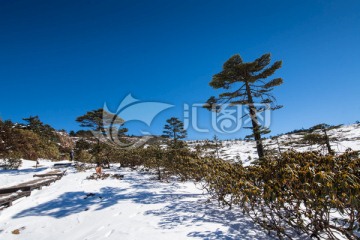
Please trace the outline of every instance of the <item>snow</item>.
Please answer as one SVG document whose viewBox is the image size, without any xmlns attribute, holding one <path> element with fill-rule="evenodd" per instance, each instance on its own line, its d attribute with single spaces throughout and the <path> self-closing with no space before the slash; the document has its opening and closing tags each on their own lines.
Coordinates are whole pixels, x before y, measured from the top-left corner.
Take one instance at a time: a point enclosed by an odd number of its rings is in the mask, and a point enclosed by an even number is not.
<svg viewBox="0 0 360 240">
<path fill-rule="evenodd" d="M 238 140 L 225 140 L 221 142 L 222 146 L 219 151 L 219 154 L 221 158 L 232 161 L 237 162 L 241 160 L 244 166 L 248 166 L 252 164 L 253 160 L 258 159 L 255 142 L 254 141 Z M 349 125 L 344 125 L 337 129 L 329 130 L 328 135 L 331 139 L 331 146 L 333 150 L 339 154 L 345 152 L 349 147 L 353 150 L 360 150 L 360 124 L 353 124 Z M 302 152 L 305 151 L 311 151 L 318 150 L 327 153 L 327 149 L 323 146 L 313 145 L 313 146 L 301 144 L 300 141 L 303 137 L 304 133 L 285 134 L 278 136 L 278 141 L 282 152 L 292 149 Z M 268 138 L 268 139 L 263 140 L 263 144 L 266 150 L 272 150 L 278 152 L 278 146 L 276 140 Z M 189 141 L 188 143 L 190 147 L 194 149 L 196 144 L 204 145 L 205 141 Z M 318 133 L 322 134 L 319 129 Z"/>
<path fill-rule="evenodd" d="M 2 240 L 13 239 L 65 239 L 195 239 L 269 239 L 268 235 L 258 226 L 253 224 L 249 218 L 242 215 L 240 211 L 232 211 L 220 208 L 216 203 L 207 202 L 209 196 L 192 182 L 161 182 L 154 180 L 152 175 L 126 169 L 119 170 L 115 169 L 104 171 L 108 173 L 117 173 L 124 174 L 124 179 L 86 180 L 85 178 L 93 173 L 93 168 L 84 172 L 69 171 L 66 175 L 60 180 L 41 190 L 34 190 L 29 197 L 17 200 L 14 205 L 0 212 L 0 235 Z M 1 181 L 15 173 L 1 173 Z M 27 173 L 21 177 L 30 176 L 34 173 L 27 169 Z M 16 229 L 20 229 L 20 235 L 10 233 Z"/>
<path fill-rule="evenodd" d="M 23 160 L 22 163 L 21 167 L 17 170 L 0 170 L 0 185 L 1 187 L 5 187 L 21 183 L 27 181 L 32 178 L 34 174 L 40 173 L 44 171 L 48 168 L 47 164 L 51 162 L 49 161 L 42 161 L 42 164 L 36 169 L 34 168 L 36 163 L 35 161 L 25 160 Z"/>
<path fill-rule="evenodd" d="M 117 169 L 105 170 L 105 173 L 116 173 L 124 175 L 124 179 L 86 180 L 88 176 L 95 172 L 93 168 L 84 172 L 78 172 L 70 168 L 62 179 L 40 190 L 34 190 L 29 197 L 19 199 L 10 207 L 0 211 L 0 239 L 25 239 L 29 240 L 54 239 L 136 239 L 271 239 L 259 226 L 254 224 L 249 217 L 242 215 L 239 209 L 228 210 L 220 208 L 214 200 L 209 201 L 209 196 L 198 186 L 191 182 L 161 182 L 154 180 L 152 174 L 126 169 Z M 49 172 L 54 163 L 47 160 L 40 160 L 40 165 L 36 170 L 34 161 L 24 160 L 19 170 L 0 170 L 0 186 L 4 187 L 31 180 L 34 174 Z M 253 141 L 231 140 L 223 142 L 219 153 L 224 159 L 236 160 L 237 155 L 244 165 L 249 165 L 256 157 L 256 147 Z M 329 131 L 330 138 L 338 138 L 332 144 L 332 148 L 338 152 L 343 152 L 348 148 L 355 150 L 360 150 L 360 124 L 353 124 Z M 303 135 L 301 132 L 279 136 L 278 140 L 282 151 L 293 149 L 300 151 L 315 150 L 324 150 L 319 146 L 307 146 L 299 142 Z M 263 144 L 269 149 L 277 150 L 276 140 L 266 139 Z M 19 235 L 11 233 L 19 228 Z"/>
<path fill-rule="evenodd" d="M 49 169 L 54 163 L 48 160 L 39 160 L 39 163 L 38 168 L 35 168 L 36 163 L 35 161 L 27 160 L 22 160 L 22 163 L 18 170 L 6 170 L 0 169 L 0 186 L 1 188 L 10 186 L 18 184 L 32 179 L 34 174 L 41 174 L 49 171 Z M 68 161 L 60 161 L 63 162 L 70 162 Z M 61 162 L 56 162 L 56 163 L 60 163 Z"/>
</svg>

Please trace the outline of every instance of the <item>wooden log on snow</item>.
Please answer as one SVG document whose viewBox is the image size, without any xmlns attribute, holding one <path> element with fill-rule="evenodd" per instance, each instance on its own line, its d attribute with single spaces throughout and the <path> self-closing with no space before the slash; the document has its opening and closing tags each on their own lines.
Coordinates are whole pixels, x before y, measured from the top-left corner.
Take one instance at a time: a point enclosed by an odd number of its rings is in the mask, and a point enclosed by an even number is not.
<svg viewBox="0 0 360 240">
<path fill-rule="evenodd" d="M 53 171 L 49 172 L 41 174 L 36 174 L 32 176 L 35 177 L 42 177 L 40 178 L 47 177 L 58 177 L 58 179 L 59 179 L 64 175 L 66 171 L 63 172 L 59 171 Z"/>
<path fill-rule="evenodd" d="M 73 163 L 55 163 L 53 167 L 56 168 L 70 167 L 73 166 Z"/>
<path fill-rule="evenodd" d="M 13 186 L 0 189 L 0 194 L 11 193 L 13 193 L 19 191 L 31 191 L 34 189 L 38 189 L 45 185 L 48 186 L 49 184 L 58 180 L 57 177 L 53 177 L 49 178 L 43 178 L 30 181 L 26 182 Z"/>
<path fill-rule="evenodd" d="M 7 194 L 16 193 L 14 192 L 23 191 L 31 191 L 31 187 L 29 186 L 13 186 L 11 187 L 0 189 L 0 195 Z"/>
<path fill-rule="evenodd" d="M 20 191 L 18 192 L 12 193 L 0 194 L 0 207 L 8 207 L 12 205 L 12 202 L 23 197 L 26 197 L 31 195 L 31 191 Z"/>
</svg>

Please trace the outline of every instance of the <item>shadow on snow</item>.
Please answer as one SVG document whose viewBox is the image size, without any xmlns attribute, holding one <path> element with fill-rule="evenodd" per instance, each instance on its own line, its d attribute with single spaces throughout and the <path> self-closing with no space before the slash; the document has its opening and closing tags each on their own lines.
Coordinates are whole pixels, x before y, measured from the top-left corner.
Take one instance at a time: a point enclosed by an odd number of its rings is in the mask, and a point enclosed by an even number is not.
<svg viewBox="0 0 360 240">
<path fill-rule="evenodd" d="M 268 239 L 272 238 L 263 231 L 259 231 L 260 227 L 254 225 L 250 219 L 241 214 L 239 210 L 232 210 L 222 209 L 216 204 L 206 203 L 203 194 L 170 194 L 176 185 L 163 189 L 164 185 L 156 181 L 151 184 L 140 183 L 137 181 L 129 188 L 139 190 L 134 193 L 129 193 L 124 189 L 109 187 L 100 188 L 100 191 L 93 194 L 82 191 L 70 192 L 65 193 L 53 200 L 25 210 L 15 215 L 14 218 L 20 218 L 30 216 L 48 216 L 56 218 L 62 218 L 74 214 L 89 210 L 94 211 L 101 210 L 112 206 L 122 201 L 130 201 L 140 204 L 151 204 L 166 203 L 167 205 L 161 209 L 146 211 L 144 215 L 151 215 L 159 217 L 159 227 L 165 229 L 172 229 L 178 226 L 196 226 L 201 228 L 202 224 L 209 223 L 220 224 L 225 227 L 226 231 L 218 229 L 201 231 L 192 231 L 186 236 L 203 239 L 224 239 L 228 240 L 233 239 Z M 159 193 L 154 193 L 149 191 L 150 185 L 159 187 L 163 190 Z"/>
<path fill-rule="evenodd" d="M 0 174 L 6 174 L 17 175 L 21 175 L 25 174 L 34 173 L 34 174 L 45 170 L 49 168 L 47 167 L 40 167 L 36 168 L 28 168 L 22 169 L 6 170 L 2 169 L 0 170 Z"/>
<path fill-rule="evenodd" d="M 197 196 L 201 194 L 173 194 L 169 193 L 165 194 L 158 194 L 146 191 L 141 191 L 133 193 L 123 193 L 127 190 L 124 189 L 108 187 L 100 188 L 100 192 L 92 193 L 88 193 L 83 191 L 67 192 L 61 195 L 57 198 L 28 209 L 26 209 L 15 215 L 14 218 L 18 218 L 30 216 L 48 216 L 56 218 L 62 218 L 74 214 L 89 210 L 91 206 L 93 211 L 101 210 L 112 206 L 122 201 L 129 200 L 139 204 L 152 204 L 165 203 L 179 200 L 179 199 Z"/>
<path fill-rule="evenodd" d="M 204 239 L 224 239 L 228 240 L 233 239 L 270 239 L 272 238 L 263 231 L 253 230 L 256 229 L 261 229 L 257 226 L 255 226 L 251 219 L 247 218 L 241 213 L 235 210 L 221 209 L 217 204 L 207 203 L 203 200 L 198 200 L 193 201 L 180 201 L 170 204 L 159 210 L 155 210 L 147 211 L 146 214 L 154 215 L 160 217 L 159 226 L 165 229 L 173 229 L 180 225 L 190 227 L 195 225 L 200 227 L 205 223 L 209 223 L 220 224 L 228 228 L 226 232 L 218 229 L 214 231 L 197 231 L 191 232 L 186 236 Z"/>
</svg>

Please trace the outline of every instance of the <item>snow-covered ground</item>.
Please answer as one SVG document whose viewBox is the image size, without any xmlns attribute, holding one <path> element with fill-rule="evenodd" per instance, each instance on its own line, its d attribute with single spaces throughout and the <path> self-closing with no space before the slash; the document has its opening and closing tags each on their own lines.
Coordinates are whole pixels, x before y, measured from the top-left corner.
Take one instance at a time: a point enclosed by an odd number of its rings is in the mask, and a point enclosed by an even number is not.
<svg viewBox="0 0 360 240">
<path fill-rule="evenodd" d="M 221 147 L 219 151 L 220 158 L 237 162 L 242 161 L 243 165 L 246 166 L 250 165 L 257 156 L 255 141 L 237 140 L 227 140 L 225 141 L 221 141 Z M 344 125 L 337 129 L 329 130 L 328 135 L 331 141 L 331 148 L 337 153 L 343 153 L 346 149 L 350 148 L 353 150 L 360 150 L 360 124 L 353 124 L 349 125 Z M 279 146 L 282 152 L 292 149 L 299 151 L 305 151 L 320 150 L 327 154 L 327 149 L 323 146 L 304 144 L 300 142 L 306 132 L 300 132 L 298 133 L 278 135 L 278 139 L 264 139 L 263 144 L 266 150 L 271 150 L 277 152 L 279 151 Z M 203 145 L 206 141 L 189 141 L 189 146 L 193 148 L 198 144 Z M 322 134 L 318 129 L 314 132 Z"/>
<path fill-rule="evenodd" d="M 36 162 L 34 161 L 27 160 L 23 160 L 21 165 L 18 170 L 6 170 L 0 169 L 0 187 L 6 187 L 24 182 L 28 181 L 32 179 L 34 174 L 40 174 L 49 171 L 49 168 L 54 165 L 54 162 L 47 160 L 39 160 L 39 164 L 37 168 L 35 168 Z M 58 162 L 56 163 L 68 162 L 70 161 L 60 161 L 62 162 Z"/>
<path fill-rule="evenodd" d="M 36 190 L 32 192 L 31 196 L 17 200 L 13 206 L 0 211 L 0 239 L 37 239 L 89 239 L 167 239 L 270 239 L 259 226 L 253 224 L 249 218 L 244 216 L 238 211 L 230 211 L 226 209 L 221 209 L 216 203 L 212 204 L 207 202 L 209 196 L 193 183 L 189 182 L 183 183 L 176 182 L 164 183 L 152 179 L 152 175 L 124 169 L 119 170 L 113 169 L 107 171 L 124 174 L 124 179 L 86 180 L 85 178 L 95 171 L 91 169 L 83 172 L 70 171 L 60 180 L 41 190 Z M 38 172 L 28 161 L 24 161 L 24 165 L 19 171 L 22 180 L 31 180 L 33 174 Z M 11 182 L 6 178 L 16 178 L 16 172 L 0 171 L 0 184 Z M 20 234 L 11 234 L 16 229 L 20 229 Z M 48 168 L 41 171 L 48 171 Z M 47 163 L 47 168 L 51 164 Z"/>
<path fill-rule="evenodd" d="M 60 180 L 41 190 L 36 190 L 32 192 L 31 196 L 17 200 L 13 206 L 0 211 L 0 239 L 82 239 L 173 239 L 271 239 L 260 227 L 252 223 L 251 219 L 241 214 L 241 211 L 222 209 L 216 203 L 208 202 L 209 196 L 198 186 L 191 182 L 182 183 L 178 182 L 163 183 L 152 179 L 152 175 L 126 169 L 114 169 L 106 171 L 125 175 L 124 179 L 86 180 L 86 177 L 94 173 L 93 169 L 82 172 L 69 169 L 66 175 Z M 23 160 L 23 164 L 19 170 L 0 170 L 0 187 L 12 185 L 33 179 L 33 175 L 50 171 L 54 163 L 46 160 L 40 160 L 40 165 L 36 170 L 34 161 Z M 360 124 L 353 124 L 329 131 L 329 136 L 333 139 L 332 148 L 338 153 L 343 152 L 348 148 L 355 150 L 360 150 Z M 235 161 L 241 161 L 248 166 L 256 157 L 256 149 L 253 141 L 222 141 L 220 154 L 223 158 Z M 326 150 L 319 146 L 310 146 L 300 143 L 304 133 L 295 133 L 279 136 L 277 141 L 273 139 L 265 139 L 264 144 L 268 150 L 280 151 L 294 149 L 299 151 L 314 150 Z M 193 147 L 204 142 L 193 143 L 188 144 Z M 15 229 L 19 229 L 19 234 L 12 234 Z"/>
</svg>

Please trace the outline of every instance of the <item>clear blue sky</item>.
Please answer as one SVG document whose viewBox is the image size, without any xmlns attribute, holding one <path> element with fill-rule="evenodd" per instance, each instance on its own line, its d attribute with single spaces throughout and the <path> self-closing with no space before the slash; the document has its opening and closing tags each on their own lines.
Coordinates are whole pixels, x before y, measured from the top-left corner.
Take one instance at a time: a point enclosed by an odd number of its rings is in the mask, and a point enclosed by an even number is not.
<svg viewBox="0 0 360 240">
<path fill-rule="evenodd" d="M 128 93 L 143 101 L 158 101 L 176 105 L 162 113 L 154 120 L 153 132 L 160 133 L 166 119 L 173 115 L 182 119 L 182 104 L 207 101 L 208 97 L 217 93 L 208 84 L 213 74 L 220 71 L 223 63 L 234 54 L 239 53 L 245 61 L 251 61 L 267 52 L 272 53 L 273 60 L 283 60 L 283 67 L 276 74 L 284 79 L 284 84 L 273 91 L 278 101 L 284 108 L 273 113 L 271 129 L 275 134 L 324 122 L 331 124 L 352 123 L 360 119 L 359 91 L 360 87 L 360 1 L 353 0 L 255 1 L 180 1 L 176 0 L 150 1 L 80 1 L 36 1 L 19 0 L 13 1 L 0 0 L 0 118 L 18 121 L 30 115 L 39 115 L 42 120 L 58 129 L 80 129 L 74 119 L 89 110 L 102 107 L 105 101 L 113 111 Z M 202 135 L 190 130 L 189 139 L 212 137 L 213 133 Z M 200 109 L 200 114 L 204 119 L 210 113 Z M 236 135 L 220 137 L 225 138 L 245 135 L 243 131 Z"/>
</svg>

